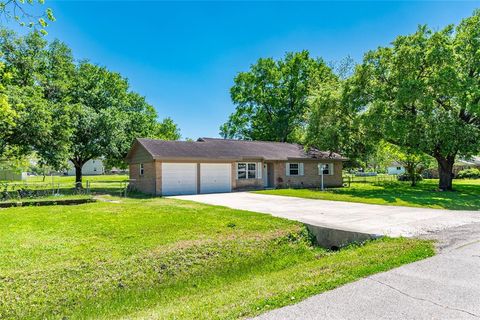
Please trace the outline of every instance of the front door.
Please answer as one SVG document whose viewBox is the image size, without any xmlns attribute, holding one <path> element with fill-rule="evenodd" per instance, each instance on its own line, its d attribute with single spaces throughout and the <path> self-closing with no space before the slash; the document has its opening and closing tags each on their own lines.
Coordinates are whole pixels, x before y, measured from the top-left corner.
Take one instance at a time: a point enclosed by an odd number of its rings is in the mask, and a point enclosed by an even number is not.
<svg viewBox="0 0 480 320">
<path fill-rule="evenodd" d="M 265 163 L 263 165 L 263 180 L 264 186 L 265 188 L 269 187 L 269 183 L 268 170 L 268 165 L 269 164 Z"/>
</svg>

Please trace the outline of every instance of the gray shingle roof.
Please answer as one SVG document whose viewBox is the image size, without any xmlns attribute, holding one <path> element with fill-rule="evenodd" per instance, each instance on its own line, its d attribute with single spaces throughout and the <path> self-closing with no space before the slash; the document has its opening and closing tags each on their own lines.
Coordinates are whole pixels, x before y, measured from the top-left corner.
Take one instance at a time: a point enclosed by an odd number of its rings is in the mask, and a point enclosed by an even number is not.
<svg viewBox="0 0 480 320">
<path fill-rule="evenodd" d="M 156 159 L 166 158 L 185 159 L 197 158 L 206 159 L 252 159 L 275 160 L 304 159 L 313 159 L 347 160 L 338 154 L 326 151 L 322 151 L 312 148 L 305 150 L 303 146 L 296 144 L 276 142 L 256 141 L 237 140 L 210 138 L 201 138 L 196 141 L 170 141 L 140 138 L 136 140 Z"/>
</svg>

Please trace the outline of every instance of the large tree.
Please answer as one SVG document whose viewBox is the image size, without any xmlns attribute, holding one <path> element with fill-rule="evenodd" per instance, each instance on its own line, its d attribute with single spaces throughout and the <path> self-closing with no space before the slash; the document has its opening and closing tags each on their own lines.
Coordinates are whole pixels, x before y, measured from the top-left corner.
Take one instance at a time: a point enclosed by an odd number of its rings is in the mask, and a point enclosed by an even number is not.
<svg viewBox="0 0 480 320">
<path fill-rule="evenodd" d="M 82 176 L 82 167 L 88 160 L 100 157 L 105 158 L 110 165 L 121 164 L 129 149 L 134 138 L 139 137 L 149 137 L 154 136 L 159 125 L 157 121 L 157 114 L 154 108 L 146 102 L 144 98 L 137 94 L 130 91 L 127 80 L 117 73 L 111 72 L 105 68 L 86 62 L 81 62 L 75 69 L 74 77 L 71 86 L 68 91 L 69 102 L 74 106 L 73 112 L 70 141 L 69 159 L 74 165 L 76 172 L 76 182 L 81 184 Z"/>
<path fill-rule="evenodd" d="M 455 29 L 451 26 L 439 31 L 434 31 L 423 25 L 413 34 L 399 37 L 388 47 L 382 47 L 367 53 L 362 64 L 357 68 L 352 80 L 350 91 L 354 96 L 353 100 L 360 106 L 366 107 L 365 113 L 371 127 L 382 134 L 386 141 L 406 149 L 428 154 L 437 160 L 440 178 L 439 186 L 440 190 L 452 190 L 453 167 L 456 155 L 469 155 L 478 151 L 480 146 L 480 13 L 478 10 L 472 17 L 466 19 Z"/>
<path fill-rule="evenodd" d="M 350 159 L 346 164 L 346 167 L 356 168 L 360 167 L 364 168 L 368 166 L 369 161 L 377 151 L 378 143 L 382 138 L 374 132 L 370 132 L 369 127 L 365 125 L 364 115 L 361 111 L 361 107 L 351 102 L 345 92 L 348 88 L 347 84 L 348 80 L 339 80 L 321 83 L 311 89 L 309 101 L 310 105 L 310 109 L 307 120 L 308 124 L 304 141 L 306 145 L 314 146 L 323 150 L 328 150 L 339 153 Z"/>
<path fill-rule="evenodd" d="M 69 119 L 67 109 L 67 105 L 46 99 L 43 84 L 53 65 L 48 63 L 47 52 L 47 43 L 37 31 L 22 37 L 17 37 L 12 31 L 0 30 L 0 46 L 2 70 L 0 78 L 2 102 L 0 125 L 4 129 L 0 135 L 0 158 L 21 157 L 35 150 L 47 145 L 50 150 L 55 148 L 55 152 L 50 154 L 50 162 L 55 162 L 55 166 L 59 166 L 64 158 L 65 144 L 66 140 L 64 138 L 68 133 L 65 129 Z"/>
<path fill-rule="evenodd" d="M 0 66 L 0 110 L 1 114 L 0 127 L 5 129 L 0 135 L 0 156 L 19 156 L 35 152 L 41 163 L 59 169 L 69 160 L 74 164 L 76 172 L 76 181 L 81 187 L 83 165 L 90 159 L 101 157 L 110 164 L 121 165 L 135 137 L 160 137 L 166 139 L 179 139 L 179 130 L 171 119 L 167 118 L 162 122 L 158 123 L 156 110 L 146 102 L 145 98 L 130 90 L 128 81 L 119 74 L 88 62 L 76 62 L 70 49 L 63 43 L 55 41 L 49 44 L 37 31 L 18 38 L 13 32 L 3 31 L 0 38 L 0 50 L 3 54 Z"/>
<path fill-rule="evenodd" d="M 320 59 L 312 59 L 307 51 L 296 53 L 287 53 L 284 58 L 277 61 L 271 58 L 263 58 L 258 60 L 256 64 L 251 66 L 250 71 L 239 73 L 234 80 L 235 84 L 231 89 L 231 97 L 236 107 L 235 111 L 221 128 L 221 135 L 227 138 L 236 138 L 252 140 L 261 140 L 286 142 L 297 141 L 304 129 L 308 107 L 308 98 L 311 86 L 317 83 L 328 82 L 336 78 L 331 69 Z"/>
</svg>

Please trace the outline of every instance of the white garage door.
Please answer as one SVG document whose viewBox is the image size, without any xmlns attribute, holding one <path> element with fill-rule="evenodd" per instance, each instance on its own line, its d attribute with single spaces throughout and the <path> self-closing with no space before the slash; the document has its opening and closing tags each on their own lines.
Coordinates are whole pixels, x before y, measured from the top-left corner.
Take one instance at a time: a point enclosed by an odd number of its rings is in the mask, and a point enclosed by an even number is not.
<svg viewBox="0 0 480 320">
<path fill-rule="evenodd" d="M 200 193 L 210 193 L 231 192 L 231 173 L 232 169 L 231 164 L 218 164 L 211 163 L 207 164 L 200 164 Z"/>
<path fill-rule="evenodd" d="M 174 195 L 197 194 L 197 163 L 162 163 L 162 195 L 168 196 L 169 195 Z"/>
</svg>

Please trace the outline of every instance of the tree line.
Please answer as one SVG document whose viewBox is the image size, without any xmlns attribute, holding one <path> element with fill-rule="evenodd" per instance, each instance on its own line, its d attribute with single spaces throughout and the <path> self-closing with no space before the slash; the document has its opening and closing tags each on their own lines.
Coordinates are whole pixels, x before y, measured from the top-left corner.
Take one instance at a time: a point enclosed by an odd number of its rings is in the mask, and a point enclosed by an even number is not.
<svg viewBox="0 0 480 320">
<path fill-rule="evenodd" d="M 480 11 L 476 10 L 473 15 L 462 20 L 457 26 L 451 25 L 437 31 L 423 25 L 413 34 L 399 36 L 387 47 L 379 47 L 366 53 L 361 63 L 352 67 L 348 59 L 332 67 L 323 60 L 312 58 L 307 51 L 286 54 L 283 59 L 261 58 L 248 71 L 237 74 L 231 89 L 231 97 L 237 109 L 220 128 L 221 135 L 228 138 L 290 142 L 296 142 L 343 154 L 351 159 L 351 165 L 356 165 L 386 145 L 393 151 L 402 153 L 404 159 L 411 164 L 409 171 L 414 177 L 416 164 L 423 162 L 426 156 L 436 160 L 439 172 L 439 190 L 452 190 L 453 167 L 456 156 L 471 156 L 480 152 Z"/>
<path fill-rule="evenodd" d="M 66 44 L 58 40 L 48 42 L 40 31 L 33 31 L 21 37 L 11 30 L 0 29 L 0 159 L 16 159 L 33 154 L 45 165 L 58 169 L 64 168 L 68 159 L 73 163 L 76 173 L 76 182 L 81 184 L 82 176 L 81 169 L 88 160 L 101 157 L 105 160 L 108 166 L 124 166 L 123 160 L 135 137 L 146 137 L 166 139 L 180 139 L 178 126 L 168 117 L 159 122 L 156 110 L 139 94 L 131 90 L 128 81 L 118 73 L 85 60 L 79 61 L 75 60 L 71 50 Z"/>
</svg>

